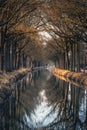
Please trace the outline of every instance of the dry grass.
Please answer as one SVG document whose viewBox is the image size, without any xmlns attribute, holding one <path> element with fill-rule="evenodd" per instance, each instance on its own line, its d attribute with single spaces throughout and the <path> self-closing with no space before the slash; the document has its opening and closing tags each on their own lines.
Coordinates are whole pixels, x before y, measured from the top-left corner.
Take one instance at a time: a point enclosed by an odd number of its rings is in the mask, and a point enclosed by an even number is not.
<svg viewBox="0 0 87 130">
<path fill-rule="evenodd" d="M 68 70 L 65 70 L 57 68 L 53 68 L 52 71 L 53 74 L 60 79 L 64 80 L 68 82 L 70 82 L 76 85 L 76 86 L 83 85 L 83 89 L 84 88 L 87 88 L 87 74 L 82 72 L 72 72 Z M 84 87 L 84 86 L 85 86 L 86 87 Z"/>
</svg>

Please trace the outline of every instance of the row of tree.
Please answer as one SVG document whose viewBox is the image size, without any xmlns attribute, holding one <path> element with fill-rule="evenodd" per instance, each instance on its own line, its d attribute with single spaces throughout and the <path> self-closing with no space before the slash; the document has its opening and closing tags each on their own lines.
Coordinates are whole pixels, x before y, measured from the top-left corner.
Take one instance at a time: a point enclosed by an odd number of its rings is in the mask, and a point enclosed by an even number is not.
<svg viewBox="0 0 87 130">
<path fill-rule="evenodd" d="M 27 64 L 31 64 L 32 58 L 33 56 L 33 59 L 37 59 L 42 62 L 44 56 L 45 62 L 47 58 L 58 64 L 62 68 L 80 71 L 81 64 L 85 66 L 87 64 L 86 57 L 84 54 L 84 46 L 86 46 L 87 38 L 87 1 L 85 0 L 71 0 L 73 1 L 65 0 L 61 0 L 63 1 L 57 0 L 41 0 L 34 0 L 36 1 L 30 0 L 15 0 L 0 0 L 0 53 L 0 69 L 3 71 L 10 71 L 14 69 L 18 69 L 21 66 L 26 66 L 26 61 L 30 61 L 31 62 Z M 44 31 L 50 34 L 51 38 L 52 39 L 46 40 L 47 43 L 44 49 L 40 42 L 42 42 L 38 36 L 38 32 L 42 31 L 40 32 Z M 82 60 L 83 57 L 83 62 Z"/>
<path fill-rule="evenodd" d="M 41 4 L 42 3 L 36 0 L 35 1 L 31 0 L 15 0 L 3 0 L 5 1 L 0 0 L 0 70 L 5 71 L 11 71 L 20 67 L 26 66 L 26 64 L 31 65 L 31 61 L 36 59 L 36 60 L 40 61 L 41 59 L 41 55 L 37 53 L 41 51 L 40 50 L 41 48 L 39 43 L 37 44 L 36 45 L 37 38 L 38 32 L 37 34 L 37 29 L 39 26 L 39 17 L 35 15 L 39 12 L 38 8 Z"/>
<path fill-rule="evenodd" d="M 86 52 L 84 55 L 84 46 L 86 46 L 87 44 L 87 1 L 85 0 L 71 0 L 73 1 L 67 0 L 61 0 L 63 1 L 58 0 L 52 1 L 54 0 L 51 0 L 47 2 L 47 3 L 44 7 L 45 9 L 42 8 L 42 12 L 44 12 L 45 20 L 48 24 L 45 26 L 45 30 L 52 36 L 52 39 L 48 41 L 47 48 L 48 57 L 54 61 L 56 62 L 57 61 L 59 65 L 63 68 L 74 70 L 76 69 L 78 71 L 80 70 L 81 64 L 87 65 L 85 58 L 86 60 Z M 87 53 L 86 49 L 85 47 L 85 50 Z M 83 58 L 83 63 L 82 61 Z M 62 65 L 64 66 L 61 66 Z"/>
</svg>

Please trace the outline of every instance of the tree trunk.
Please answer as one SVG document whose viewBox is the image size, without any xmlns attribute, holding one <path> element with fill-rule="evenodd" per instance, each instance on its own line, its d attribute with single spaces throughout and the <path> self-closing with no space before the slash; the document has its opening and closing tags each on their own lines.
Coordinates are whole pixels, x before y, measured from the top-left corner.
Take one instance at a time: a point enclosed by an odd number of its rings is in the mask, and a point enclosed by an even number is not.
<svg viewBox="0 0 87 130">
<path fill-rule="evenodd" d="M 80 71 L 80 44 L 77 44 L 77 71 Z"/>
<path fill-rule="evenodd" d="M 4 37 L 4 32 L 2 27 L 1 29 L 1 70 L 4 71 L 4 48 L 5 44 Z"/>
<path fill-rule="evenodd" d="M 11 67 L 10 64 L 11 66 L 10 59 L 10 43 L 8 42 L 6 42 L 5 49 L 5 68 L 6 72 L 11 71 Z"/>
</svg>

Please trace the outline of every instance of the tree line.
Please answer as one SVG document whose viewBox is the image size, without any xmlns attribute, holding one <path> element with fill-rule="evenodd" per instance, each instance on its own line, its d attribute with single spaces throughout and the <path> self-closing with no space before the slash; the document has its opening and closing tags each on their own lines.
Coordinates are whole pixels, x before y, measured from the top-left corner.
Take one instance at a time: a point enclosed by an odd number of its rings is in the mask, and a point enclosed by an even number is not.
<svg viewBox="0 0 87 130">
<path fill-rule="evenodd" d="M 34 0 L 36 1 L 30 0 L 15 0 L 0 0 L 0 53 L 0 70 L 5 71 L 11 71 L 15 69 L 31 64 L 31 61 L 36 59 L 40 62 L 45 61 L 49 59 L 53 61 L 53 62 L 61 67 L 61 68 L 70 69 L 74 71 L 76 70 L 79 71 L 81 67 L 83 67 L 87 65 L 86 54 L 87 36 L 87 1 L 85 0 L 71 0 L 73 1 L 67 0 L 61 0 L 63 1 L 57 0 Z M 51 38 L 51 39 L 46 41 L 47 44 L 44 48 L 41 43 L 43 40 L 41 41 L 38 34 L 41 31 L 45 31 L 50 34 Z"/>
<path fill-rule="evenodd" d="M 37 61 L 37 58 L 39 63 L 40 61 L 38 58 L 39 56 L 38 52 L 39 52 L 41 47 L 40 47 L 39 43 L 37 44 L 36 45 L 37 37 L 37 32 L 36 28 L 39 26 L 39 22 L 38 17 L 34 17 L 36 16 L 36 12 L 38 12 L 38 7 L 40 6 L 40 2 L 36 0 L 35 1 L 31 0 L 15 0 L 6 0 L 2 1 L 2 0 L 0 2 L 0 39 L 0 70 L 8 72 L 21 67 L 25 67 L 28 65 L 26 64 L 31 65 L 31 61 L 36 59 Z M 37 19 L 36 25 L 34 19 Z"/>
<path fill-rule="evenodd" d="M 74 71 L 76 70 L 79 71 L 81 67 L 87 66 L 87 56 L 86 58 L 87 50 L 87 1 L 85 0 L 71 0 L 73 1 L 67 0 L 61 0 L 63 1 L 58 0 L 52 1 L 54 0 L 50 0 L 46 5 L 44 8 L 45 8 L 44 13 L 45 11 L 45 18 L 48 23 L 48 24 L 45 28 L 47 31 L 52 37 L 52 39 L 48 41 L 47 48 L 48 57 L 55 62 L 59 62 L 58 63 L 61 68 L 70 69 Z"/>
</svg>

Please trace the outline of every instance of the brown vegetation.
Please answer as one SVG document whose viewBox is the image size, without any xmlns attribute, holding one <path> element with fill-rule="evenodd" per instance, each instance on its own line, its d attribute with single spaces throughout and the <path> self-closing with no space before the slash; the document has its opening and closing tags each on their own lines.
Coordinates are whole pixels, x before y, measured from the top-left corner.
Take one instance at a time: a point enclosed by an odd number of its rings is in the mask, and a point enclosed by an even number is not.
<svg viewBox="0 0 87 130">
<path fill-rule="evenodd" d="M 65 81 L 70 82 L 73 84 L 75 84 L 75 85 L 80 87 L 84 89 L 87 89 L 87 74 L 86 73 L 78 72 L 72 72 L 68 70 L 65 70 L 57 68 L 54 68 L 53 67 L 52 72 L 56 77 Z"/>
</svg>

